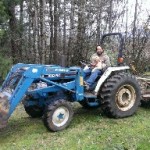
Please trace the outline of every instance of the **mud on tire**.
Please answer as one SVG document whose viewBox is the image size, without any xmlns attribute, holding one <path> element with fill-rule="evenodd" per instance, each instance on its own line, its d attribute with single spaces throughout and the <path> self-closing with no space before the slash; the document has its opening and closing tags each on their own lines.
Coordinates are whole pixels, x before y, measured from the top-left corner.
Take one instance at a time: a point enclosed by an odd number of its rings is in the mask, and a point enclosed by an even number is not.
<svg viewBox="0 0 150 150">
<path fill-rule="evenodd" d="M 107 80 L 102 87 L 100 95 L 102 99 L 101 101 L 102 107 L 102 109 L 107 116 L 117 118 L 121 118 L 130 116 L 134 114 L 140 104 L 141 96 L 140 87 L 137 81 L 133 75 L 125 73 L 119 73 L 115 75 L 113 75 L 108 79 Z"/>
</svg>

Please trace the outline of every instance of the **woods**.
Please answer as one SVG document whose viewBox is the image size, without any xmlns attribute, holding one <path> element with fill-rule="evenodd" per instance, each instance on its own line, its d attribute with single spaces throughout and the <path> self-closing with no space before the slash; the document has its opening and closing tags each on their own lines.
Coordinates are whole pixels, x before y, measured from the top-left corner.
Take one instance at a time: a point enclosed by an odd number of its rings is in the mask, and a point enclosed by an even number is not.
<svg viewBox="0 0 150 150">
<path fill-rule="evenodd" d="M 125 45 L 126 49 L 125 56 L 127 58 L 127 63 L 134 61 L 140 71 L 144 71 L 144 66 L 150 62 L 150 53 L 149 49 L 150 43 L 150 15 L 148 11 L 144 15 L 146 19 L 143 20 L 139 15 L 143 13 L 141 0 L 136 0 L 132 7 L 133 11 L 129 5 L 129 0 L 95 0 L 93 1 L 85 0 L 16 0 L 12 1 L 10 0 L 1 0 L 0 5 L 0 60 L 1 58 L 0 67 L 1 77 L 3 72 L 6 71 L 9 65 L 17 63 L 29 63 L 52 64 L 63 64 L 67 66 L 78 65 L 80 60 L 88 60 L 89 54 L 95 50 L 95 46 L 100 43 L 100 38 L 104 33 L 115 32 L 121 32 L 125 37 Z M 134 18 L 130 18 L 131 12 L 133 13 Z M 6 65 L 5 69 L 2 68 Z"/>
<path fill-rule="evenodd" d="M 92 149 L 96 150 L 103 149 L 145 149 L 149 150 L 150 144 L 149 112 L 150 100 L 150 19 L 150 0 L 63 0 L 0 0 L 0 106 L 0 130 L 1 134 L 0 139 L 1 149 L 71 149 Z M 96 52 L 92 62 L 83 69 L 77 66 L 81 66 L 81 60 L 89 63 L 90 56 Z M 144 107 L 139 108 L 140 104 Z M 107 54 L 103 53 L 103 49 Z M 104 42 L 101 42 L 101 37 Z"/>
</svg>

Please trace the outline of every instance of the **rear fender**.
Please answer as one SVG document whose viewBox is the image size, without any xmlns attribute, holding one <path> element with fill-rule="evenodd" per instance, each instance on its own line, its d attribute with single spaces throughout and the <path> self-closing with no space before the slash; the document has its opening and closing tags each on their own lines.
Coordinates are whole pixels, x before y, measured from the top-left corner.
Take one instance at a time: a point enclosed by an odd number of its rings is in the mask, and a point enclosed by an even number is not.
<svg viewBox="0 0 150 150">
<path fill-rule="evenodd" d="M 98 96 L 98 92 L 102 85 L 112 73 L 113 72 L 127 70 L 131 69 L 130 68 L 129 66 L 122 66 L 118 67 L 110 67 L 106 69 L 106 70 L 98 81 L 97 85 L 94 91 L 96 96 L 97 94 Z"/>
</svg>

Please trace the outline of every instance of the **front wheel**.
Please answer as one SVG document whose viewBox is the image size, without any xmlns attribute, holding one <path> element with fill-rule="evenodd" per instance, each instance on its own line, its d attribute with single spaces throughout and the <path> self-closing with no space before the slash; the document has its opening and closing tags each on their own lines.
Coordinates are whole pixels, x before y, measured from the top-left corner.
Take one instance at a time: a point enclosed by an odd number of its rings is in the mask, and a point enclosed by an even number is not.
<svg viewBox="0 0 150 150">
<path fill-rule="evenodd" d="M 65 129 L 70 123 L 73 117 L 73 110 L 69 102 L 65 100 L 57 100 L 49 104 L 45 110 L 45 112 L 43 118 L 44 125 L 46 126 L 48 130 L 56 132 L 57 131 L 59 131 Z"/>
<path fill-rule="evenodd" d="M 140 104 L 141 96 L 140 87 L 135 77 L 129 74 L 124 73 L 120 73 L 118 74 L 113 76 L 105 82 L 101 91 L 102 103 L 102 108 L 105 114 L 106 114 L 111 117 L 120 118 L 121 118 L 133 115 L 136 111 L 138 107 Z"/>
</svg>

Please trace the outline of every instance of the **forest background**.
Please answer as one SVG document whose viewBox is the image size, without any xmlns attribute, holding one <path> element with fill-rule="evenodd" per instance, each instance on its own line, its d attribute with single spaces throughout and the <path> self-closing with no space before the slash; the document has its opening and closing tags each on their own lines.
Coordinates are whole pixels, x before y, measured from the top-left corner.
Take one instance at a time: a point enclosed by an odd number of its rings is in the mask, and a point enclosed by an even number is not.
<svg viewBox="0 0 150 150">
<path fill-rule="evenodd" d="M 142 72 L 149 69 L 150 55 L 150 12 L 147 6 L 149 2 L 145 0 L 144 1 L 138 0 L 130 1 L 132 0 L 60 0 L 1 0 L 0 3 L 0 77 L 4 78 L 9 69 L 12 64 L 21 63 L 59 64 L 65 64 L 66 66 L 79 65 L 79 60 L 88 60 L 89 55 L 94 52 L 96 45 L 99 44 L 102 35 L 106 33 L 119 32 L 123 34 L 124 38 L 126 51 L 125 52 L 125 57 L 130 59 L 128 59 L 127 63 L 134 61 L 138 70 Z"/>
</svg>

